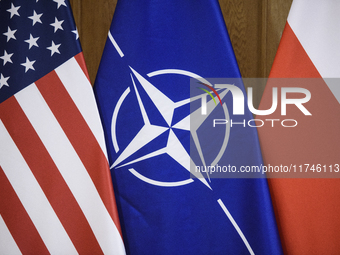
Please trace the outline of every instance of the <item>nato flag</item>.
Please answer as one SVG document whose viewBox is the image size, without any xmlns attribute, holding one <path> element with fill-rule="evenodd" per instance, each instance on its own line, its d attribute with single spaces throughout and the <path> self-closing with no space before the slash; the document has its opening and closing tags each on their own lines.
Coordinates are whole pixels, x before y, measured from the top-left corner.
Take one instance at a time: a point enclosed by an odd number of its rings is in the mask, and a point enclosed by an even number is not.
<svg viewBox="0 0 340 255">
<path fill-rule="evenodd" d="M 266 178 L 214 178 L 214 174 L 206 172 L 207 166 L 234 170 L 246 166 L 262 166 L 262 159 L 256 129 L 244 124 L 253 117 L 247 109 L 242 116 L 233 116 L 232 94 L 225 90 L 219 90 L 206 78 L 240 78 L 240 73 L 217 0 L 174 0 L 170 1 L 150 0 L 119 0 L 115 12 L 95 84 L 95 92 L 105 132 L 111 170 L 125 245 L 128 254 L 172 254 L 282 254 L 281 247 Z M 229 122 L 216 128 L 225 133 L 215 132 L 212 126 L 213 113 L 216 109 L 222 111 L 225 121 L 233 117 L 234 125 Z M 207 114 L 197 127 L 192 114 L 198 114 L 190 108 L 200 107 L 203 98 L 207 99 Z M 199 128 L 206 124 L 211 130 L 202 134 Z M 205 134 L 211 137 L 210 143 L 203 143 Z M 204 93 L 201 95 L 192 95 L 191 90 Z M 242 83 L 238 83 L 240 91 L 245 92 Z M 191 155 L 198 154 L 199 163 Z M 197 80 L 192 86 L 190 80 Z M 213 99 L 218 103 L 212 105 Z"/>
</svg>

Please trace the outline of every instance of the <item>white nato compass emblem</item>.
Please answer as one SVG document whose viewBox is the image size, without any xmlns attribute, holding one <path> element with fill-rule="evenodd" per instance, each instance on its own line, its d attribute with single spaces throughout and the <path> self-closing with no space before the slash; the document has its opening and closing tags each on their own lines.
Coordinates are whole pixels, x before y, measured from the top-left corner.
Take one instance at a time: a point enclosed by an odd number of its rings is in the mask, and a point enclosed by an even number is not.
<svg viewBox="0 0 340 255">
<path fill-rule="evenodd" d="M 191 146 L 195 146 L 195 149 L 202 165 L 205 166 L 206 162 L 202 149 L 198 133 L 197 131 L 218 105 L 211 100 L 207 104 L 207 113 L 203 115 L 200 108 L 189 113 L 180 120 L 173 124 L 173 119 L 175 110 L 194 101 L 199 101 L 207 95 L 202 94 L 191 97 L 175 102 L 168 97 L 149 81 L 152 77 L 164 75 L 182 75 L 196 79 L 199 83 L 203 83 L 212 86 L 209 81 L 192 72 L 176 69 L 164 69 L 148 73 L 146 78 L 130 67 L 131 73 L 131 85 L 121 95 L 115 107 L 112 118 L 111 129 L 112 142 L 116 153 L 120 153 L 118 157 L 110 167 L 116 169 L 126 166 L 164 154 L 169 156 L 190 173 L 210 189 L 212 189 L 209 184 L 210 180 L 209 174 L 198 171 L 194 171 L 195 163 L 173 130 L 173 128 L 181 130 L 190 131 L 192 138 Z M 117 138 L 117 129 L 118 113 L 125 102 L 132 89 L 134 90 L 138 104 L 136 104 L 140 111 L 143 122 L 143 126 L 127 146 L 123 149 L 120 148 Z M 181 181 L 171 182 L 166 182 L 152 179 L 139 173 L 137 169 L 130 167 L 129 170 L 132 174 L 141 180 L 150 184 L 165 187 L 174 187 L 188 184 L 194 181 L 192 177 Z M 167 142 L 163 148 L 154 150 L 127 162 L 125 161 L 131 156 L 165 132 L 168 132 Z M 141 96 L 141 93 L 146 94 L 156 107 L 167 125 L 163 126 L 152 124 L 149 119 L 148 110 Z M 223 136 L 221 146 L 213 161 L 208 165 L 216 165 L 221 158 L 226 148 L 228 142 L 230 129 L 229 125 L 225 125 L 224 138 Z M 229 119 L 227 107 L 223 104 L 224 119 Z M 219 95 L 222 99 L 227 94 L 228 90 L 223 90 Z"/>
</svg>

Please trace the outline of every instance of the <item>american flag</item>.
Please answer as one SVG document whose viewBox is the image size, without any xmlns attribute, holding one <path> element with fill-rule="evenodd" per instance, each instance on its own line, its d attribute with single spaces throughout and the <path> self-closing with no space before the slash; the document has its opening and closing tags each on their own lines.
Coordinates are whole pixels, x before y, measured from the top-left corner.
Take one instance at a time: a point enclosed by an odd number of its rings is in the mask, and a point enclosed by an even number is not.
<svg viewBox="0 0 340 255">
<path fill-rule="evenodd" d="M 0 0 L 0 228 L 0 254 L 125 254 L 121 235 L 107 159 L 104 137 L 97 108 L 78 39 L 78 35 L 67 0 Z"/>
</svg>

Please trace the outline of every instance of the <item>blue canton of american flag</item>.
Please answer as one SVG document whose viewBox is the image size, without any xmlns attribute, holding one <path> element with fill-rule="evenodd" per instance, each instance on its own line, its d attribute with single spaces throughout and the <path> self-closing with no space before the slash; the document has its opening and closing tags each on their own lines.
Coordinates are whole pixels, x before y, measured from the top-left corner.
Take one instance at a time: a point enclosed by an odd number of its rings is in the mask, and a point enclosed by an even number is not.
<svg viewBox="0 0 340 255">
<path fill-rule="evenodd" d="M 0 254 L 125 254 L 109 170 L 103 131 L 92 88 L 87 73 L 71 11 L 67 0 L 0 0 L 0 228 Z"/>
<path fill-rule="evenodd" d="M 78 33 L 71 17 L 69 18 L 66 0 L 15 0 L 11 1 L 3 0 L 0 3 L 0 18 L 1 16 L 0 28 L 0 103 L 8 98 L 28 85 L 42 77 L 61 64 L 81 51 L 79 43 L 75 43 L 78 38 Z"/>
</svg>

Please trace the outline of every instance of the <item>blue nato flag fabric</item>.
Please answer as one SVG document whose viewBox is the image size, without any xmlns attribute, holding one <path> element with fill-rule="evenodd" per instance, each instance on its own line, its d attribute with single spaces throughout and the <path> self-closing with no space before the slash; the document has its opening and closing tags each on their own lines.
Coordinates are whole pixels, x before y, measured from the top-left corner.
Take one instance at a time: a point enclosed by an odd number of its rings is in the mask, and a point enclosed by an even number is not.
<svg viewBox="0 0 340 255">
<path fill-rule="evenodd" d="M 209 178 L 205 175 L 190 176 L 190 131 L 186 117 L 190 114 L 190 78 L 205 77 L 228 77 L 239 78 L 240 74 L 228 34 L 218 2 L 214 0 L 181 0 L 163 1 L 119 0 L 116 8 L 94 87 L 105 132 L 111 170 L 125 245 L 128 254 L 282 254 L 282 251 L 266 179 L 262 178 Z M 262 160 L 256 129 L 248 126 L 239 125 L 230 129 L 230 136 L 223 157 L 231 166 L 261 166 Z M 247 110 L 243 119 L 252 119 L 251 113 Z M 232 98 L 229 92 L 226 96 L 231 103 Z"/>
</svg>

